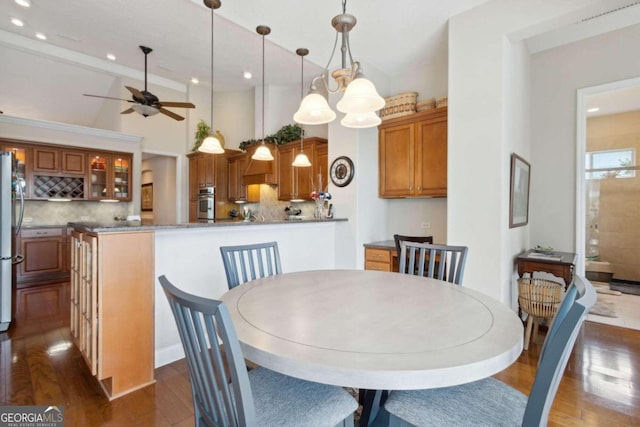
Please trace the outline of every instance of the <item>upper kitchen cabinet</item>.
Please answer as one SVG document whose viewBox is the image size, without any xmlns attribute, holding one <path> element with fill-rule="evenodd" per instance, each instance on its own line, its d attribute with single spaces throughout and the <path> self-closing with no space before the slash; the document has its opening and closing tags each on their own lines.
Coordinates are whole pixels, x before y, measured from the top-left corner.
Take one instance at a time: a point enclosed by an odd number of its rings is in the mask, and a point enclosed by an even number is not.
<svg viewBox="0 0 640 427">
<path fill-rule="evenodd" d="M 229 154 L 228 159 L 228 200 L 232 202 L 247 202 L 247 186 L 243 185 L 242 180 L 245 169 L 247 164 L 246 153 L 233 150 L 235 151 L 228 151 Z"/>
<path fill-rule="evenodd" d="M 124 200 L 128 201 L 131 200 L 131 168 L 132 160 L 131 155 L 120 153 L 92 153 L 89 159 L 90 183 L 89 199 L 96 200 L 107 199 Z"/>
<path fill-rule="evenodd" d="M 428 197 L 446 197 L 447 193 L 447 106 L 394 119 L 385 120 L 379 127 L 379 194 L 381 198 Z"/>
<path fill-rule="evenodd" d="M 85 162 L 86 156 L 85 152 L 53 146 L 34 146 L 32 150 L 32 162 L 33 182 L 31 198 L 38 199 L 64 198 L 81 200 L 86 199 L 85 186 L 86 173 Z"/>
<path fill-rule="evenodd" d="M 301 145 L 299 140 L 278 146 L 277 153 L 278 199 L 283 201 L 300 200 L 311 200 L 310 195 L 313 190 L 323 191 L 326 184 L 326 180 L 328 167 L 328 147 L 327 140 L 320 138 L 315 137 L 304 140 L 304 151 L 311 162 L 312 167 L 297 167 L 291 166 L 294 160 L 301 150 Z M 322 174 L 323 185 L 323 189 L 315 189 L 314 185 L 317 185 L 318 179 L 318 174 Z"/>
<path fill-rule="evenodd" d="M 197 202 L 199 190 L 206 187 L 214 187 L 216 200 L 226 201 L 228 197 L 228 164 L 227 153 L 223 154 L 211 154 L 198 152 L 187 153 L 189 168 L 189 221 L 194 222 L 197 220 Z"/>
<path fill-rule="evenodd" d="M 35 147 L 33 150 L 33 171 L 39 173 L 57 174 L 66 175 L 85 175 L 85 153 L 82 152 L 52 147 Z"/>
</svg>

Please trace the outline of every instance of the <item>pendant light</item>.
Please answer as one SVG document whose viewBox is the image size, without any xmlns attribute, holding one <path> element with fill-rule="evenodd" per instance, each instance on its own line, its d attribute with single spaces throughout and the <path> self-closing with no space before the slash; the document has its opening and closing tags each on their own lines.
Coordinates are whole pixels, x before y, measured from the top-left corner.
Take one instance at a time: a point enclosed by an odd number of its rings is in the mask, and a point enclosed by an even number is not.
<svg viewBox="0 0 640 427">
<path fill-rule="evenodd" d="M 256 28 L 257 33 L 262 36 L 262 141 L 260 145 L 252 156 L 252 159 L 262 161 L 268 161 L 275 160 L 269 148 L 266 146 L 264 136 L 265 99 L 265 36 L 269 34 L 271 30 L 268 26 L 261 25 Z"/>
<path fill-rule="evenodd" d="M 301 135 L 301 148 L 300 152 L 296 157 L 291 166 L 298 167 L 310 167 L 311 163 L 308 158 L 304 151 L 304 128 L 302 128 Z M 309 51 L 305 48 L 300 48 L 296 50 L 296 54 L 301 57 L 301 99 L 304 95 L 304 56 L 308 55 Z"/>
<path fill-rule="evenodd" d="M 299 123 L 312 125 L 329 123 L 335 119 L 336 113 L 330 108 L 326 99 L 319 91 L 316 82 L 321 82 L 327 92 L 332 94 L 341 91 L 345 92 L 342 98 L 336 105 L 337 109 L 348 116 L 340 123 L 347 127 L 373 127 L 380 123 L 371 116 L 385 105 L 385 101 L 378 93 L 372 82 L 364 77 L 360 63 L 352 59 L 349 41 L 349 33 L 357 22 L 355 16 L 346 13 L 346 0 L 342 0 L 342 14 L 335 16 L 332 20 L 332 25 L 337 32 L 331 56 L 322 74 L 313 79 L 309 93 L 302 101 L 298 110 L 294 115 L 294 120 Z M 341 38 L 341 67 L 330 74 L 337 81 L 337 89 L 329 89 L 329 67 L 336 49 L 339 35 Z M 351 62 L 347 68 L 347 52 Z"/>
<path fill-rule="evenodd" d="M 202 144 L 198 147 L 198 151 L 206 153 L 218 154 L 224 153 L 224 149 L 220 141 L 216 138 L 213 126 L 213 112 L 214 84 L 214 10 L 221 6 L 220 0 L 204 0 L 204 4 L 211 9 L 211 86 L 210 109 L 210 134 L 203 140 Z"/>
</svg>

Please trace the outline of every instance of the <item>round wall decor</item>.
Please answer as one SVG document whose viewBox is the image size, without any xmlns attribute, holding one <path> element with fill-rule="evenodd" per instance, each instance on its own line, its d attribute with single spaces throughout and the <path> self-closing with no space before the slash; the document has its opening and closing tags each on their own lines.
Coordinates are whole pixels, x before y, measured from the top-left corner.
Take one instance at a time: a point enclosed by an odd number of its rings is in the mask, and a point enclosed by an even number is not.
<svg viewBox="0 0 640 427">
<path fill-rule="evenodd" d="M 333 161 L 331 165 L 329 173 L 333 184 L 339 187 L 344 187 L 348 185 L 352 180 L 354 175 L 354 165 L 352 161 L 349 157 L 344 156 L 340 156 Z"/>
</svg>

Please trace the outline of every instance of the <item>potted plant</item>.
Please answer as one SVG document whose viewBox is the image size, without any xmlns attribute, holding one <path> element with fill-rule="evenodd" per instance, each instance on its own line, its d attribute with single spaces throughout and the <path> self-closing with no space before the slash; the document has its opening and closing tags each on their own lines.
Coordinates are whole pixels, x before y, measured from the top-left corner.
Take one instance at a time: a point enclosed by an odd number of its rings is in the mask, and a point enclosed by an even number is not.
<svg viewBox="0 0 640 427">
<path fill-rule="evenodd" d="M 209 134 L 211 129 L 209 125 L 205 121 L 201 119 L 197 124 L 197 128 L 195 134 L 195 141 L 193 146 L 192 151 L 196 151 L 205 139 Z"/>
</svg>

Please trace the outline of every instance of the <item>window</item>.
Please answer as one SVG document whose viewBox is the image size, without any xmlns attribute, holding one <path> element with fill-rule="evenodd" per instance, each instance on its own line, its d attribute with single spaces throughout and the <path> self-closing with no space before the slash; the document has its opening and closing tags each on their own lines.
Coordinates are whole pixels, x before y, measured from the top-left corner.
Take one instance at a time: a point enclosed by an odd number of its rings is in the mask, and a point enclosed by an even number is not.
<svg viewBox="0 0 640 427">
<path fill-rule="evenodd" d="M 598 179 L 614 177 L 615 178 L 630 178 L 635 177 L 636 173 L 635 168 L 635 148 L 587 152 L 585 161 L 586 171 L 586 179 Z"/>
</svg>

